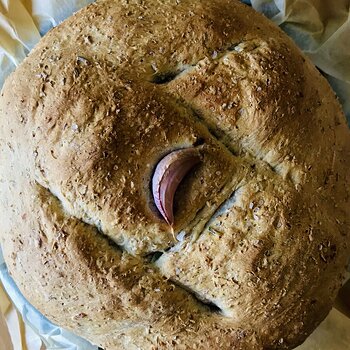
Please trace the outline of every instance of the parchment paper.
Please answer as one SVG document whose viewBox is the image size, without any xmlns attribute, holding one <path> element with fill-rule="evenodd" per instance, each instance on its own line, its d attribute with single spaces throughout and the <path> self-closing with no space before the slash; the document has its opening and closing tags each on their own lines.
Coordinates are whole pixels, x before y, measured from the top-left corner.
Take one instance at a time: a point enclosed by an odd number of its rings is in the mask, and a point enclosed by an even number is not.
<svg viewBox="0 0 350 350">
<path fill-rule="evenodd" d="M 322 70 L 336 92 L 342 104 L 350 124 L 350 0 L 251 0 L 251 5 L 258 11 L 263 13 L 287 32 L 318 67 Z M 24 58 L 46 32 L 77 10 L 94 0 L 0 0 L 0 89 L 6 78 Z M 0 279 L 11 299 L 6 297 L 0 283 L 0 350 L 12 350 L 11 337 L 15 350 L 39 350 L 42 345 L 39 334 L 47 349 L 74 350 L 97 350 L 97 347 L 91 345 L 82 339 L 52 324 L 25 300 L 9 275 L 0 252 Z M 337 311 L 333 309 L 329 316 L 307 341 L 297 350 L 341 350 L 350 349 L 350 320 Z M 242 1 L 249 4 L 249 0 Z"/>
<path fill-rule="evenodd" d="M 5 79 L 26 56 L 29 52 L 47 31 L 58 24 L 74 12 L 93 1 L 94 0 L 0 0 L 0 89 Z"/>
</svg>

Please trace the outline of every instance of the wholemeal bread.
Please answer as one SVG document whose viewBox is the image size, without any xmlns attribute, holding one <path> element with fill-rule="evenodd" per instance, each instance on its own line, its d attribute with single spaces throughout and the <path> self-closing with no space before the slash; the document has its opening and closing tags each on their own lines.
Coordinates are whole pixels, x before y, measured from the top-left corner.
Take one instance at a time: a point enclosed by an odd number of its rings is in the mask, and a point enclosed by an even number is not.
<svg viewBox="0 0 350 350">
<path fill-rule="evenodd" d="M 329 312 L 341 283 L 349 250 L 349 185 L 350 136 L 342 110 L 327 82 L 284 33 L 255 11 L 235 0 L 101 0 L 85 8 L 49 32 L 5 83 L 0 96 L 0 181 L 1 243 L 8 268 L 25 297 L 52 321 L 84 337 L 107 350 L 126 349 L 290 349 L 303 341 Z M 173 227 L 165 221 L 155 206 L 151 185 L 154 168 L 166 154 L 185 148 L 198 148 L 202 160 L 185 177 L 175 194 Z"/>
</svg>

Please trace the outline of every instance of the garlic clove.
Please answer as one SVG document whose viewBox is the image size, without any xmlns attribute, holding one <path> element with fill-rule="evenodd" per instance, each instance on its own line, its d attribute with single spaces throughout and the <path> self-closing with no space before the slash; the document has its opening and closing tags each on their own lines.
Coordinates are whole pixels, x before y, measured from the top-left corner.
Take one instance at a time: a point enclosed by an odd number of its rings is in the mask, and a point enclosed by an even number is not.
<svg viewBox="0 0 350 350">
<path fill-rule="evenodd" d="M 152 180 L 152 191 L 155 204 L 157 208 L 167 223 L 172 227 L 174 223 L 173 206 L 174 196 L 179 185 L 188 172 L 201 161 L 201 154 L 197 148 L 187 148 L 171 152 L 166 156 L 157 164 Z"/>
</svg>

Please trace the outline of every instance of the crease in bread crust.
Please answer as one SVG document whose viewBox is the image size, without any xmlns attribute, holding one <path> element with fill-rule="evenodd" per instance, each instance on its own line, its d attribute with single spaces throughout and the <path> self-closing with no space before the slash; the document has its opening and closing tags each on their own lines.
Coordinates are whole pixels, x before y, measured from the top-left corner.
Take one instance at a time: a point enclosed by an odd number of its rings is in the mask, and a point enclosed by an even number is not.
<svg viewBox="0 0 350 350">
<path fill-rule="evenodd" d="M 170 83 L 172 81 L 182 76 L 187 74 L 193 70 L 199 65 L 209 58 L 204 56 L 195 62 L 191 62 L 191 64 L 181 65 L 177 67 L 171 71 L 159 72 L 155 72 L 152 77 L 149 81 L 152 83 L 161 85 Z M 259 46 L 258 40 L 251 38 L 249 40 L 245 40 L 237 41 L 233 43 L 227 44 L 223 47 L 221 47 L 214 51 L 210 59 L 214 61 L 224 58 L 228 53 L 235 51 L 239 52 L 243 50 L 256 50 Z M 257 45 L 255 46 L 255 42 Z"/>
<path fill-rule="evenodd" d="M 108 350 L 120 349 L 290 349 L 302 342 L 328 313 L 340 285 L 349 250 L 349 175 L 346 166 L 350 158 L 349 132 L 339 105 L 325 80 L 284 34 L 268 21 L 237 1 L 215 0 L 149 2 L 100 0 L 80 11 L 48 34 L 4 84 L 0 99 L 0 170 L 1 240 L 6 261 L 13 277 L 28 300 L 54 322 L 71 330 Z M 175 230 L 179 243 L 152 205 L 149 183 L 156 164 L 167 152 L 201 143 L 205 159 L 180 185 L 175 197 Z"/>
<path fill-rule="evenodd" d="M 108 243 L 112 249 L 112 250 L 116 249 L 119 255 L 120 252 L 127 253 L 123 248 L 123 246 L 120 246 L 104 233 L 102 230 L 100 223 L 91 221 L 93 220 L 85 220 L 78 218 L 71 214 L 69 209 L 65 205 L 65 201 L 60 198 L 59 195 L 55 194 L 51 189 L 45 187 L 37 182 L 36 181 L 36 186 L 42 189 L 38 190 L 42 193 L 42 190 L 47 192 L 47 197 L 52 196 L 53 200 L 60 204 L 57 207 L 56 212 L 61 211 L 63 216 L 70 217 L 76 219 L 82 223 L 91 227 L 95 231 L 96 235 L 100 235 L 104 240 L 108 241 Z M 207 308 L 208 307 L 211 311 L 216 312 L 221 311 L 217 306 L 210 301 L 201 300 L 197 297 L 195 292 L 190 289 L 183 286 L 176 281 L 172 281 L 178 288 L 183 289 L 194 297 L 203 308 Z"/>
</svg>

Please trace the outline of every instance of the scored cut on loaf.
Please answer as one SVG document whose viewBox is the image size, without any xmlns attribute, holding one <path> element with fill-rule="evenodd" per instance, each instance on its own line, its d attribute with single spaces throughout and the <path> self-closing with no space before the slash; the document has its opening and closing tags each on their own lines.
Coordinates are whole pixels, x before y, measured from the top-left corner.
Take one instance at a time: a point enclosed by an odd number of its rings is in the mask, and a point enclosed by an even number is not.
<svg viewBox="0 0 350 350">
<path fill-rule="evenodd" d="M 132 349 L 290 349 L 302 342 L 327 315 L 341 285 L 349 250 L 349 185 L 350 135 L 341 107 L 325 79 L 284 33 L 260 14 L 237 1 L 229 0 L 128 0 L 101 0 L 86 7 L 49 32 L 5 83 L 0 96 L 0 187 L 1 243 L 8 268 L 24 296 L 49 319 L 108 350 Z M 172 151 L 192 147 L 200 149 L 202 160 L 185 178 L 177 190 L 174 201 L 174 226 L 170 227 L 156 209 L 151 189 L 153 172 L 160 160 Z"/>
</svg>

